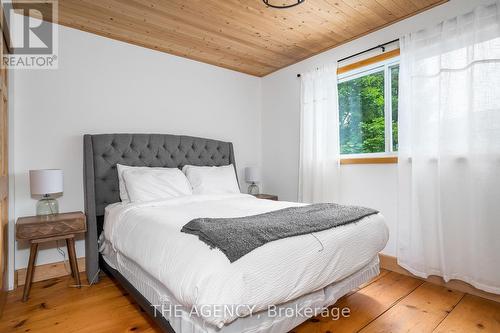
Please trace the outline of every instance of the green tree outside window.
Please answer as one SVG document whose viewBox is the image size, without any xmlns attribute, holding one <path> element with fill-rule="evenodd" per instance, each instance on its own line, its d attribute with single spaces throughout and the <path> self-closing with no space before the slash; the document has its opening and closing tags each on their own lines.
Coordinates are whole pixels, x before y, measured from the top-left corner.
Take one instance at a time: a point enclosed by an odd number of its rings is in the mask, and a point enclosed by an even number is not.
<svg viewBox="0 0 500 333">
<path fill-rule="evenodd" d="M 386 143 L 385 132 L 386 121 L 385 120 L 385 72 L 383 67 L 380 70 L 372 73 L 339 83 L 338 87 L 339 101 L 340 149 L 341 154 L 378 153 L 385 152 Z M 398 86 L 399 66 L 396 65 L 389 68 L 391 84 L 390 94 L 392 110 L 392 121 L 390 133 L 392 134 L 392 150 L 397 151 L 397 119 Z"/>
</svg>

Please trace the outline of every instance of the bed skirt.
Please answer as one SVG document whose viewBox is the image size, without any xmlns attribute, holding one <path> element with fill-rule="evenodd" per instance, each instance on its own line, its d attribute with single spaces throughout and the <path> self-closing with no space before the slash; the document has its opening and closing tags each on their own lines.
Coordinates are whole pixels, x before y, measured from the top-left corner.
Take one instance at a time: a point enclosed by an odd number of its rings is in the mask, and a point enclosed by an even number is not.
<svg viewBox="0 0 500 333">
<path fill-rule="evenodd" d="M 380 272 L 378 255 L 368 264 L 353 274 L 322 289 L 302 296 L 292 301 L 276 306 L 271 313 L 267 311 L 262 311 L 247 317 L 240 318 L 220 328 L 207 323 L 202 318 L 190 315 L 189 311 L 185 310 L 176 303 L 173 297 L 166 287 L 142 269 L 131 260 L 117 253 L 108 253 L 103 257 L 110 270 L 117 272 L 119 276 L 118 280 L 125 279 L 125 283 L 133 288 L 143 298 L 142 302 L 138 302 L 142 307 L 149 306 L 145 311 L 157 317 L 155 320 L 165 332 L 172 332 L 166 321 L 176 333 L 271 333 L 288 332 L 308 319 L 309 317 L 299 315 L 289 316 L 275 316 L 276 312 L 285 313 L 285 308 L 296 309 L 310 308 L 319 310 L 323 308 L 334 304 L 341 297 L 377 276 Z M 167 304 L 170 308 L 175 307 L 175 311 L 163 311 L 163 318 L 159 311 L 155 311 L 160 304 Z"/>
</svg>

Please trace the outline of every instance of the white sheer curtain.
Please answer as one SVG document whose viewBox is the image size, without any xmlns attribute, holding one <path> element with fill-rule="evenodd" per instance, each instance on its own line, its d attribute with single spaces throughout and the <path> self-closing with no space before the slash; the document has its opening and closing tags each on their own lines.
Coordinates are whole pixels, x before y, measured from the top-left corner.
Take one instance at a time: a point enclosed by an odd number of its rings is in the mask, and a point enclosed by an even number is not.
<svg viewBox="0 0 500 333">
<path fill-rule="evenodd" d="M 321 202 L 331 202 L 338 201 L 339 187 L 339 165 L 340 161 L 339 144 L 339 121 L 337 83 L 337 65 L 335 64 L 306 73 L 301 76 L 301 125 L 300 138 L 301 142 L 299 180 L 299 201 L 312 203 Z"/>
<path fill-rule="evenodd" d="M 433 28 L 404 36 L 401 40 L 400 89 L 399 106 L 399 173 L 398 264 L 419 276 L 438 275 L 446 279 L 460 279 L 489 292 L 500 293 L 500 5 L 500 1 L 487 7 L 479 7 L 473 12 L 442 23 Z"/>
</svg>

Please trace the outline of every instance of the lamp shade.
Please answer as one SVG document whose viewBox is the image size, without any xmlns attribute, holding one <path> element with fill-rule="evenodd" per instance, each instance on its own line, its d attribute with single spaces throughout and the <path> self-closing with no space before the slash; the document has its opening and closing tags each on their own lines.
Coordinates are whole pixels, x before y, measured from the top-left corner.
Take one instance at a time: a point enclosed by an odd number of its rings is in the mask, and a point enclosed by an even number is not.
<svg viewBox="0 0 500 333">
<path fill-rule="evenodd" d="M 62 170 L 58 169 L 44 169 L 40 170 L 29 170 L 30 182 L 30 190 L 32 195 L 43 195 L 48 194 L 59 193 L 63 192 L 63 174 Z"/>
<path fill-rule="evenodd" d="M 246 182 L 251 183 L 255 182 L 256 183 L 260 182 L 261 179 L 260 168 L 256 167 L 246 167 L 245 170 L 245 178 Z"/>
</svg>

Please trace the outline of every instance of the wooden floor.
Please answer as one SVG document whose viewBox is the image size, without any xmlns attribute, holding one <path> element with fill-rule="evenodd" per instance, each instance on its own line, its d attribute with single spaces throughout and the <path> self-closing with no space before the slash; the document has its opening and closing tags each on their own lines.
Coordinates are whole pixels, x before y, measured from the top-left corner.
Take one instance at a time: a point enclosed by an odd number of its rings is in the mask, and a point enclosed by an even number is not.
<svg viewBox="0 0 500 333">
<path fill-rule="evenodd" d="M 380 275 L 357 291 L 353 292 L 339 300 L 334 306 L 340 308 L 349 307 L 351 312 L 350 317 L 337 320 L 320 317 L 310 319 L 291 332 L 300 333 L 383 332 L 500 332 L 500 303 L 455 291 L 410 277 L 383 270 Z M 0 332 L 51 332 L 160 332 L 149 319 L 134 303 L 132 299 L 108 277 L 103 277 L 100 283 L 89 288 L 77 289 L 69 287 L 73 282 L 66 277 L 33 284 L 30 300 L 26 303 L 21 303 L 22 292 L 20 288 L 9 294 L 4 314 L 0 321 Z"/>
</svg>

